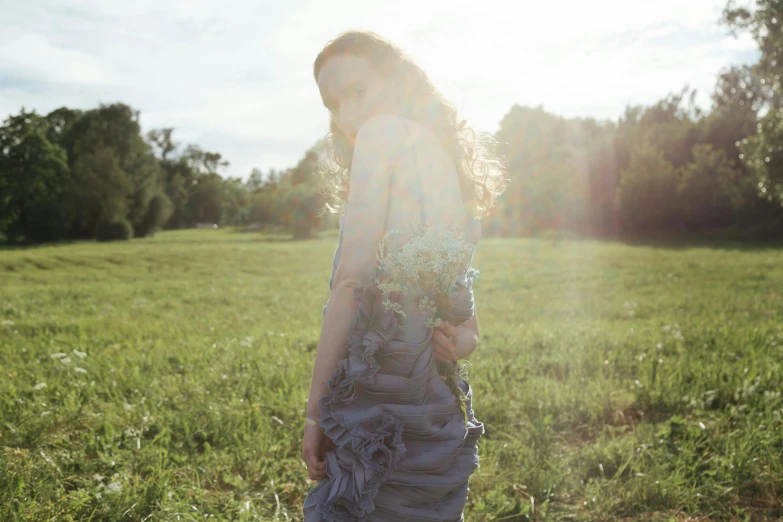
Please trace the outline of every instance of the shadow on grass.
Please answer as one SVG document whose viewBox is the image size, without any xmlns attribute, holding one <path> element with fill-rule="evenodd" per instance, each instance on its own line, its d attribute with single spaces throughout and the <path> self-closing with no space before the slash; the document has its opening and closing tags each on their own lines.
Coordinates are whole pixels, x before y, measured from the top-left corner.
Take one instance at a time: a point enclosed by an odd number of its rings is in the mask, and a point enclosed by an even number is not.
<svg viewBox="0 0 783 522">
<path fill-rule="evenodd" d="M 243 234 L 254 233 L 260 236 L 252 241 L 267 242 L 293 243 L 328 238 L 334 236 L 336 239 L 339 229 L 335 228 L 327 228 L 313 231 L 309 237 L 294 237 L 290 231 L 286 227 L 280 226 L 266 226 L 264 227 L 235 227 L 229 231 L 233 234 Z"/>
<path fill-rule="evenodd" d="M 0 252 L 5 251 L 17 251 L 28 250 L 36 248 L 65 245 L 87 242 L 95 242 L 94 240 L 81 238 L 83 239 L 70 239 L 47 242 L 42 242 L 24 241 L 9 243 L 0 242 Z"/>
<path fill-rule="evenodd" d="M 253 242 L 296 243 L 322 239 L 336 239 L 340 230 L 330 228 L 314 231 L 310 237 L 304 238 L 294 238 L 290 231 L 282 227 L 228 227 L 220 229 L 220 233 L 225 234 L 225 239 L 218 238 L 212 239 L 195 239 L 188 237 L 168 237 L 163 241 L 156 241 L 165 244 L 190 244 L 194 245 L 224 243 L 236 243 L 237 239 L 230 237 L 234 234 L 236 238 L 244 236 L 242 241 Z M 45 242 L 22 241 L 11 243 L 0 242 L 0 252 L 26 251 L 37 248 L 69 245 L 76 244 L 105 244 L 114 242 L 101 242 L 88 238 L 76 238 Z M 118 245 L 154 239 L 157 234 L 145 237 L 135 237 L 125 241 L 121 240 L 115 241 Z M 172 229 L 162 231 L 158 233 L 177 232 L 187 231 L 192 229 Z M 254 234 L 258 236 L 247 239 L 247 234 Z"/>
<path fill-rule="evenodd" d="M 732 227 L 720 230 L 693 232 L 684 230 L 678 233 L 666 232 L 659 233 L 649 232 L 635 234 L 599 235 L 581 234 L 567 230 L 549 230 L 543 232 L 532 238 L 548 242 L 554 246 L 561 242 L 600 241 L 604 243 L 672 250 L 684 250 L 698 248 L 732 251 L 756 251 L 783 250 L 783 218 L 776 221 L 753 227 Z"/>
</svg>

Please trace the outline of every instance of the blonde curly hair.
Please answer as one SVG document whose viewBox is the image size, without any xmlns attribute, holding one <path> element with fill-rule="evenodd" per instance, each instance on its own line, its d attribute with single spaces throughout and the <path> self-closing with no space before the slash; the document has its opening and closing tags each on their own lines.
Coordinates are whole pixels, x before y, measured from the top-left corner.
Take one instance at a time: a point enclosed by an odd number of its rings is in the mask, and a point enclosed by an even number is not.
<svg viewBox="0 0 783 522">
<path fill-rule="evenodd" d="M 312 68 L 316 82 L 321 69 L 328 59 L 335 55 L 345 53 L 365 58 L 382 77 L 397 83 L 398 92 L 406 93 L 400 104 L 400 116 L 419 122 L 432 130 L 452 157 L 458 170 L 460 186 L 468 211 L 476 217 L 486 216 L 507 184 L 504 164 L 495 153 L 497 144 L 492 136 L 482 133 L 477 134 L 464 120 L 459 122 L 456 107 L 436 89 L 422 69 L 417 65 L 398 47 L 372 31 L 348 31 L 328 43 L 318 55 Z M 329 199 L 325 209 L 331 213 L 341 213 L 345 207 L 350 189 L 350 167 L 354 148 L 331 119 L 330 130 L 324 139 L 326 155 L 321 157 L 320 172 Z"/>
</svg>

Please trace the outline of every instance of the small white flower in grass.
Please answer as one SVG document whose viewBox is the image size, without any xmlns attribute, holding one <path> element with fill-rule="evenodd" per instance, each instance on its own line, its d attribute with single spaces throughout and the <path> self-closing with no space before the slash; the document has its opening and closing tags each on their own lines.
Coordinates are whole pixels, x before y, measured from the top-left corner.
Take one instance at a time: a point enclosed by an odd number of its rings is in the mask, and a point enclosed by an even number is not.
<svg viewBox="0 0 783 522">
<path fill-rule="evenodd" d="M 41 382 L 32 387 L 32 388 L 34 391 L 38 391 L 42 389 L 47 387 L 47 384 L 43 382 Z"/>
<path fill-rule="evenodd" d="M 87 356 L 86 352 L 82 352 L 74 349 L 73 352 L 75 355 L 81 359 L 83 359 Z"/>
<path fill-rule="evenodd" d="M 62 359 L 59 361 L 63 364 L 69 364 L 71 361 L 72 360 L 68 357 L 66 357 Z"/>
<path fill-rule="evenodd" d="M 67 354 L 61 352 L 55 353 L 54 353 L 49 356 L 53 359 L 57 359 L 62 358 L 67 356 Z"/>
<path fill-rule="evenodd" d="M 43 417 L 51 414 L 51 411 L 45 411 L 41 413 L 40 416 Z"/>
<path fill-rule="evenodd" d="M 112 482 L 107 486 L 106 487 L 106 491 L 113 494 L 117 494 L 121 493 L 122 489 L 121 483 L 117 482 Z"/>
<path fill-rule="evenodd" d="M 51 457 L 50 457 L 42 450 L 41 449 L 40 454 L 44 459 L 44 460 L 55 468 L 59 470 L 59 468 Z"/>
<path fill-rule="evenodd" d="M 84 369 L 79 367 L 75 367 L 74 371 L 77 373 L 81 373 L 85 374 L 88 372 Z"/>
</svg>

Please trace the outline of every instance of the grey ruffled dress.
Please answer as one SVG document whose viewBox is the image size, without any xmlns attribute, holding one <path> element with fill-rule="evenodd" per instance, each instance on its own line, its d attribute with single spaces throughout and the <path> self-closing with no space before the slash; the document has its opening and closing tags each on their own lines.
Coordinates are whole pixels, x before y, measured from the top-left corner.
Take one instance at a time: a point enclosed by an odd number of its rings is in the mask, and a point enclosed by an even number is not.
<svg viewBox="0 0 783 522">
<path fill-rule="evenodd" d="M 382 292 L 373 284 L 354 288 L 354 297 L 358 302 L 358 312 L 349 329 L 347 356 L 341 360 L 328 382 L 329 393 L 319 399 L 320 424 L 336 447 L 325 453 L 327 476 L 319 481 L 308 494 L 303 505 L 304 522 L 393 521 L 420 522 L 431 521 L 464 522 L 463 510 L 469 493 L 468 478 L 479 465 L 477 442 L 484 433 L 484 425 L 475 418 L 472 406 L 472 388 L 463 378 L 457 383 L 466 397 L 467 423 L 463 420 L 457 398 L 438 373 L 431 339 L 434 329 L 427 327 L 413 300 L 403 304 L 407 317 L 401 317 L 382 305 Z M 455 325 L 470 319 L 474 312 L 472 282 L 478 272 L 471 268 L 460 278 L 452 299 L 454 304 L 444 318 Z M 466 236 L 475 246 L 480 236 L 480 222 L 468 216 L 466 220 Z M 343 221 L 332 265 L 331 290 L 342 247 Z M 424 204 L 419 195 L 421 218 L 425 223 Z"/>
</svg>

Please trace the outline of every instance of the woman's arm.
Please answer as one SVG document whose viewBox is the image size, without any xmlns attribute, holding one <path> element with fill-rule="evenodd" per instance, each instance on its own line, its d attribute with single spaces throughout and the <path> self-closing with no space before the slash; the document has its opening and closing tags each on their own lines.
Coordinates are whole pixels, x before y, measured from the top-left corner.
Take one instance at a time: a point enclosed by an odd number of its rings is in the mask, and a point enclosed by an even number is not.
<svg viewBox="0 0 783 522">
<path fill-rule="evenodd" d="M 463 323 L 456 328 L 457 331 L 455 343 L 455 352 L 458 359 L 469 357 L 477 347 L 479 336 L 479 330 L 477 318 L 474 307 L 474 313 L 470 320 Z"/>
<path fill-rule="evenodd" d="M 340 360 L 346 356 L 349 347 L 347 343 L 348 332 L 358 310 L 358 303 L 353 295 L 355 287 L 370 284 L 377 266 L 377 249 L 384 233 L 389 195 L 389 179 L 403 139 L 401 122 L 395 117 L 387 115 L 378 115 L 367 121 L 357 134 L 351 168 L 350 193 L 345 212 L 341 257 L 334 275 L 333 289 L 327 304 L 315 359 L 306 413 L 308 418 L 315 420 L 319 419 L 318 400 L 328 393 L 328 381 Z"/>
</svg>

